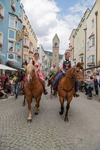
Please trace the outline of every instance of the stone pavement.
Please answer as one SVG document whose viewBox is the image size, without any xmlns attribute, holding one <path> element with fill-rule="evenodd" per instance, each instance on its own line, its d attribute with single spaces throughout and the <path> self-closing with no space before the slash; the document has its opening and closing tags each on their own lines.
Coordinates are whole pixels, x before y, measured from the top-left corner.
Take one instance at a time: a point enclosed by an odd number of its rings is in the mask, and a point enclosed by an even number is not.
<svg viewBox="0 0 100 150">
<path fill-rule="evenodd" d="M 60 116 L 59 114 L 60 106 L 58 98 L 53 97 L 51 100 L 49 93 L 47 96 L 43 95 L 42 98 L 40 106 L 40 111 L 39 115 L 35 116 L 34 112 L 35 103 L 33 99 L 32 106 L 32 110 L 33 118 L 32 123 L 27 122 L 27 104 L 24 108 L 22 105 L 23 100 L 23 96 L 19 96 L 17 100 L 13 97 L 3 100 L 0 101 L 0 150 L 100 150 L 100 134 L 99 130 L 100 124 L 100 105 L 98 102 L 92 101 L 88 101 L 82 93 L 79 98 L 74 98 L 71 104 L 71 107 L 69 113 L 69 122 L 64 122 L 64 115 Z M 91 128 L 90 126 L 91 123 Z"/>
</svg>

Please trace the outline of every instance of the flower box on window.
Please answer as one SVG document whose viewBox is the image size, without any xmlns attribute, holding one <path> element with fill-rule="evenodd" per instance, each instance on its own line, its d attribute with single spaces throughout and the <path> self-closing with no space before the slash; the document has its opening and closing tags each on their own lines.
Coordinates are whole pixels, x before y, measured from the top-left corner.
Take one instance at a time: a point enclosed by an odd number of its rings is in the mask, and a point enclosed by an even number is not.
<svg viewBox="0 0 100 150">
<path fill-rule="evenodd" d="M 11 5 L 12 10 L 15 12 L 15 6 L 13 5 Z"/>
<path fill-rule="evenodd" d="M 3 19 L 4 18 L 1 12 L 0 14 L 0 19 Z"/>
<path fill-rule="evenodd" d="M 4 47 L 3 46 L 3 43 L 0 42 L 0 48 Z"/>
</svg>

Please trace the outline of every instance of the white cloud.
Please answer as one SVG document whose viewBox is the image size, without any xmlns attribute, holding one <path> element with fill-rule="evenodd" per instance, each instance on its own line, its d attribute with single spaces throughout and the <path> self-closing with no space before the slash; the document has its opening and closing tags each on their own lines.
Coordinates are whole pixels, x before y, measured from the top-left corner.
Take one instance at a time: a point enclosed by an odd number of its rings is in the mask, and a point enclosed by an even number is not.
<svg viewBox="0 0 100 150">
<path fill-rule="evenodd" d="M 52 40 L 55 34 L 57 33 L 59 37 L 60 41 L 60 53 L 62 53 L 63 54 L 68 47 L 69 43 L 69 37 L 73 28 L 76 28 L 81 19 L 81 18 L 87 7 L 87 3 L 91 1 L 95 2 L 93 1 L 95 0 L 81 0 L 81 3 L 79 4 L 76 3 L 76 4 L 68 9 L 69 13 L 65 16 L 59 17 L 58 12 L 60 15 L 60 8 L 58 8 L 56 2 L 47 0 L 21 0 L 21 1 L 23 4 L 27 15 L 32 25 L 33 29 L 37 36 L 39 40 L 39 41 L 43 46 L 45 50 L 52 50 Z"/>
</svg>

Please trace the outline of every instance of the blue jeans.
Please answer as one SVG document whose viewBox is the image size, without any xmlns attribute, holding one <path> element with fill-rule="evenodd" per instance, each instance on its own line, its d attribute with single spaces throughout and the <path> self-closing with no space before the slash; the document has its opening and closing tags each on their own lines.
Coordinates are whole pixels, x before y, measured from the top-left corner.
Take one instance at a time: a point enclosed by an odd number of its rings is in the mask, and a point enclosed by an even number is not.
<svg viewBox="0 0 100 150">
<path fill-rule="evenodd" d="M 18 97 L 19 89 L 19 84 L 15 84 L 14 87 L 14 92 Z"/>
<path fill-rule="evenodd" d="M 55 78 L 54 81 L 53 85 L 53 89 L 57 89 L 59 81 L 64 75 L 64 73 L 60 72 L 59 72 Z M 65 73 L 67 71 L 67 69 L 64 69 Z"/>
</svg>

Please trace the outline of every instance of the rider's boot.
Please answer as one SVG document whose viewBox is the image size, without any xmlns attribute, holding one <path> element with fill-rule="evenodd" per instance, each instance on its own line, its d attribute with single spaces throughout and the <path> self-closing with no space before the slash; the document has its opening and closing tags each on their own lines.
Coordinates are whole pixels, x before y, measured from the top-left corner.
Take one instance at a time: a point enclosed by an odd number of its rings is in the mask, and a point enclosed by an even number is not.
<svg viewBox="0 0 100 150">
<path fill-rule="evenodd" d="M 56 96 L 57 94 L 57 89 L 52 89 L 54 90 L 52 94 L 52 95 Z"/>
</svg>

